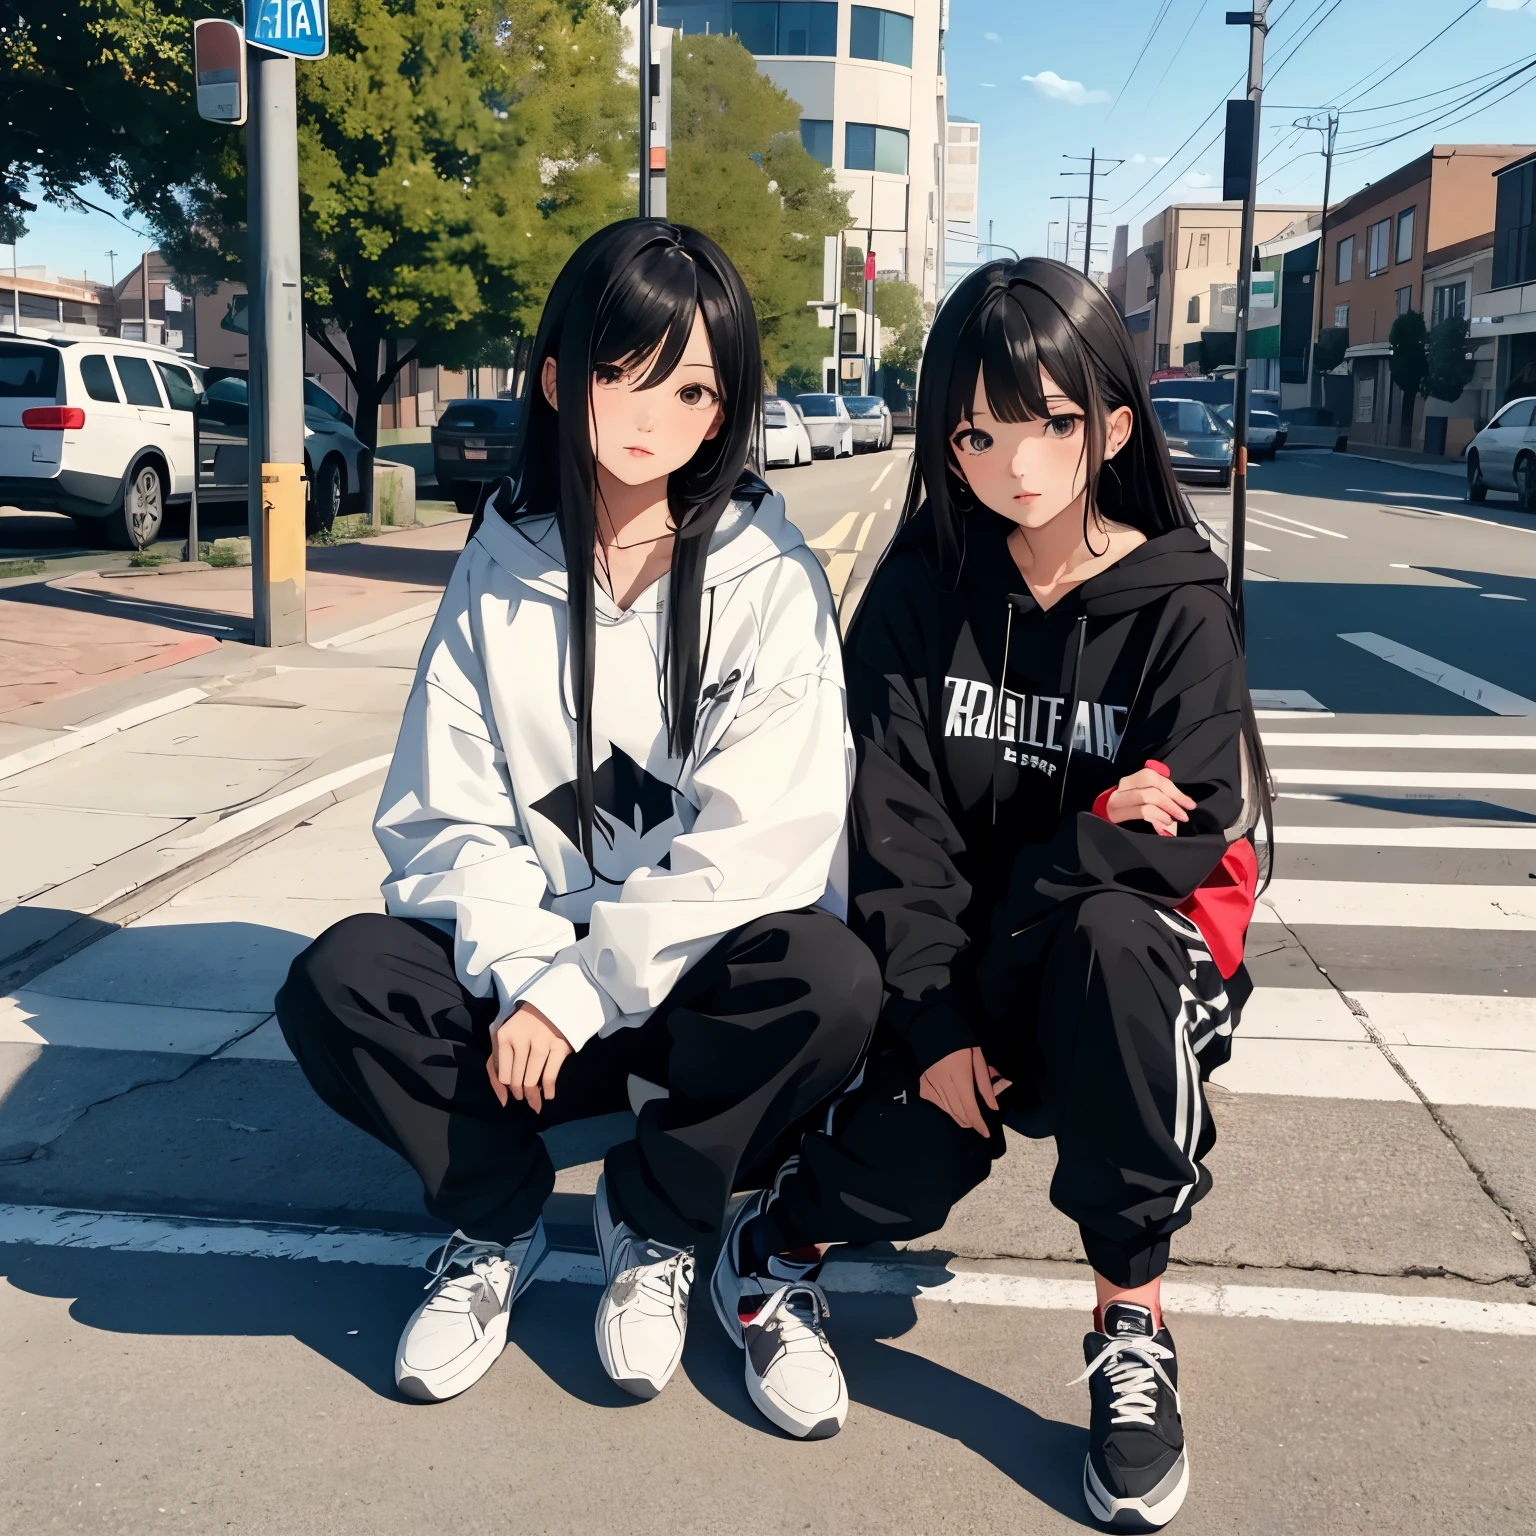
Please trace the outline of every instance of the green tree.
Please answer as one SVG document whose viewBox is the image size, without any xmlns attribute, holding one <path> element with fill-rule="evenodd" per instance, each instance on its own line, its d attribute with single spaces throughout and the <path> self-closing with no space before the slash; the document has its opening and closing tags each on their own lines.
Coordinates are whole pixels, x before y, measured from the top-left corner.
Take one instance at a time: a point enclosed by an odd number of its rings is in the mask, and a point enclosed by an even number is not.
<svg viewBox="0 0 1536 1536">
<path fill-rule="evenodd" d="M 1427 342 L 1427 367 L 1425 390 L 1427 396 L 1449 402 L 1458 400 L 1473 377 L 1475 366 L 1469 343 L 1469 328 L 1467 320 L 1460 316 L 1449 316 L 1430 329 Z"/>
<path fill-rule="evenodd" d="M 799 137 L 799 107 L 756 68 L 755 61 L 734 36 L 690 36 L 675 40 L 673 50 L 672 138 L 668 170 L 668 215 L 699 228 L 716 240 L 735 263 L 750 293 L 761 332 L 766 375 L 773 378 L 815 370 L 814 388 L 829 341 L 808 305 L 820 296 L 823 238 L 848 226 L 847 194 L 836 189 L 831 173 L 804 150 Z"/>
<path fill-rule="evenodd" d="M 914 374 L 923 350 L 926 322 L 925 307 L 916 286 L 903 280 L 876 282 L 875 293 L 875 313 L 881 323 L 882 339 L 882 365 L 904 375 Z"/>
<path fill-rule="evenodd" d="M 1411 443 L 1415 402 L 1422 392 L 1428 369 L 1426 330 L 1422 314 L 1408 309 L 1394 319 L 1388 338 L 1391 349 L 1389 367 L 1392 379 L 1402 393 L 1403 401 L 1398 445 L 1406 447 Z"/>
<path fill-rule="evenodd" d="M 332 56 L 297 68 L 305 327 L 347 371 L 358 394 L 358 433 L 372 444 L 380 399 L 409 360 L 463 367 L 534 324 L 553 276 L 585 234 L 631 211 L 637 89 L 621 68 L 622 34 L 612 8 L 586 0 L 331 0 Z M 201 124 L 195 116 L 190 68 L 191 16 L 206 9 L 201 0 L 63 0 L 67 15 L 57 34 L 36 25 L 3 58 L 26 73 L 26 88 L 54 122 L 89 88 L 102 142 L 80 133 L 64 136 L 56 149 L 40 136 L 25 142 L 13 127 L 0 149 L 41 178 L 46 196 L 67 203 L 93 178 L 144 217 L 182 281 L 193 286 L 244 276 L 246 251 L 243 133 Z"/>
<path fill-rule="evenodd" d="M 1318 373 L 1330 372 L 1343 362 L 1349 343 L 1349 332 L 1347 327 L 1327 327 L 1320 331 L 1316 345 L 1315 365 Z"/>
</svg>

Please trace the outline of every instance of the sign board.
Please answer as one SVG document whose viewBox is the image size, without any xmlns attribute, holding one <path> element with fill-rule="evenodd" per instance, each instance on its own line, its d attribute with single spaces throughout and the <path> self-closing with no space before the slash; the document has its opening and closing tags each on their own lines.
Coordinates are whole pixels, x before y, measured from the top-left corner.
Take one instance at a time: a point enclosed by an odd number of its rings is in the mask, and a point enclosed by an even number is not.
<svg viewBox="0 0 1536 1536">
<path fill-rule="evenodd" d="M 328 0 L 245 0 L 245 34 L 249 42 L 268 51 L 310 60 L 325 58 L 328 53 Z"/>
<path fill-rule="evenodd" d="M 872 249 L 865 258 L 864 279 L 866 283 L 874 282 L 876 278 L 876 255 Z"/>
<path fill-rule="evenodd" d="M 1250 283 L 1251 309 L 1278 309 L 1278 288 L 1279 274 L 1271 271 L 1257 271 L 1250 274 Z M 1270 323 L 1278 323 L 1278 319 Z"/>
<path fill-rule="evenodd" d="M 231 125 L 244 124 L 247 114 L 245 40 L 241 28 L 234 22 L 218 19 L 201 19 L 194 23 L 194 67 L 198 116 L 210 121 Z"/>
</svg>

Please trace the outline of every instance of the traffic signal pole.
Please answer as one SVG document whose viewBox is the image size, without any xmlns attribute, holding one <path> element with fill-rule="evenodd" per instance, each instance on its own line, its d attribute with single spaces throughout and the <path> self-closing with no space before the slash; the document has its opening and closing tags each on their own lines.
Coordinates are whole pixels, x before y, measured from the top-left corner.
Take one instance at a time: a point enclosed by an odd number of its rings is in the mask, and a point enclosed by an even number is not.
<svg viewBox="0 0 1536 1536">
<path fill-rule="evenodd" d="M 254 641 L 260 647 L 302 644 L 306 638 L 306 562 L 303 382 L 304 337 L 301 308 L 295 58 L 250 47 L 247 56 L 249 111 L 247 130 L 248 226 L 250 465 L 248 512 L 252 554 Z"/>
<path fill-rule="evenodd" d="M 1255 229 L 1263 71 L 1264 44 L 1267 31 L 1266 14 L 1269 0 L 1256 0 L 1252 12 L 1227 12 L 1225 21 L 1230 25 L 1247 25 L 1250 30 L 1249 70 L 1246 96 L 1252 112 L 1246 187 L 1243 202 L 1236 300 L 1233 436 L 1232 505 L 1229 556 L 1229 580 L 1239 638 L 1245 638 L 1245 616 L 1243 583 L 1246 534 L 1247 448 L 1249 409 L 1247 345 Z"/>
</svg>

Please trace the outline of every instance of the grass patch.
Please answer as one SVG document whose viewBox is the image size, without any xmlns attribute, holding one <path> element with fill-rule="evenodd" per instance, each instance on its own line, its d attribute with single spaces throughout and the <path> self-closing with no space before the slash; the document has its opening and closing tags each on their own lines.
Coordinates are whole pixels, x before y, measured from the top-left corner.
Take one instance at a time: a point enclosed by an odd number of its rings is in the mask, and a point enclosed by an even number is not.
<svg viewBox="0 0 1536 1536">
<path fill-rule="evenodd" d="M 0 579 L 18 578 L 42 574 L 46 571 L 46 561 L 35 559 L 18 559 L 12 560 L 0 561 Z"/>
<path fill-rule="evenodd" d="M 246 541 L 235 538 L 204 544 L 200 542 L 200 557 L 210 566 L 217 568 L 229 568 L 248 565 L 250 561 L 249 547 Z"/>
<path fill-rule="evenodd" d="M 365 514 L 337 516 L 329 529 L 321 529 L 309 537 L 308 542 L 311 547 L 328 547 L 378 536 L 381 530 L 372 526 L 371 521 Z"/>
<path fill-rule="evenodd" d="M 147 549 L 134 552 L 129 558 L 129 566 L 137 568 L 153 568 L 165 563 L 168 557 L 162 553 Z"/>
</svg>

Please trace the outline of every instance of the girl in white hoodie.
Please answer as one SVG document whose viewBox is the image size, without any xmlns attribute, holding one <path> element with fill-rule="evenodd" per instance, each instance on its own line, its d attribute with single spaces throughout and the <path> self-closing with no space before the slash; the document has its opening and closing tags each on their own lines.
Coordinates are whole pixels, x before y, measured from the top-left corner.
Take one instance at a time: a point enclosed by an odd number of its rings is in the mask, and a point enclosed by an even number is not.
<svg viewBox="0 0 1536 1536">
<path fill-rule="evenodd" d="M 553 286 L 536 338 L 512 475 L 491 492 L 425 644 L 375 825 L 390 866 L 383 914 L 359 914 L 330 929 L 296 960 L 275 1005 L 289 1046 L 317 1092 L 335 1110 L 402 1154 L 422 1177 L 427 1210 L 455 1228 L 397 1350 L 396 1383 L 411 1397 L 442 1401 L 478 1381 L 504 1348 L 510 1309 L 547 1250 L 540 1214 L 555 1174 L 539 1132 L 556 1124 L 634 1106 L 637 1134 L 608 1152 L 593 1211 L 607 1282 L 595 1322 L 598 1351 L 611 1378 L 641 1398 L 659 1393 L 681 1357 L 695 1244 L 717 1240 L 734 1187 L 856 1069 L 880 1004 L 875 962 L 843 924 L 844 822 L 853 769 L 835 612 L 824 574 L 768 486 L 742 470 L 759 418 L 762 370 L 751 300 L 726 256 L 697 230 L 633 219 L 603 229 L 579 247 Z M 836 1361 L 799 1406 L 797 1434 L 833 1433 L 847 1410 Z M 795 1354 L 823 1357 L 819 1306 L 786 1297 L 782 1329 Z"/>
</svg>

